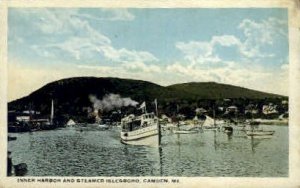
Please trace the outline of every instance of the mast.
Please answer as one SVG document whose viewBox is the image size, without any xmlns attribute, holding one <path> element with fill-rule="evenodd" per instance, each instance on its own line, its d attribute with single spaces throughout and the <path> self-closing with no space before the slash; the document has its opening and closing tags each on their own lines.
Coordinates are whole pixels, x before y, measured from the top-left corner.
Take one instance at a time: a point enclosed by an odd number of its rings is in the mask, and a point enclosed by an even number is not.
<svg viewBox="0 0 300 188">
<path fill-rule="evenodd" d="M 214 127 L 216 127 L 215 116 L 215 104 L 213 104 L 213 121 Z"/>
<path fill-rule="evenodd" d="M 155 103 L 156 115 L 158 118 L 158 110 L 157 103 L 157 99 L 155 99 L 154 102 Z"/>
<path fill-rule="evenodd" d="M 155 99 L 154 102 L 155 103 L 156 115 L 158 119 L 157 118 L 158 122 L 157 120 L 158 132 L 158 143 L 160 147 L 161 143 L 161 130 L 159 122 L 158 113 L 157 99 Z"/>
<path fill-rule="evenodd" d="M 52 98 L 51 105 L 51 109 L 50 120 L 50 124 L 53 125 L 54 111 L 54 102 Z"/>
</svg>

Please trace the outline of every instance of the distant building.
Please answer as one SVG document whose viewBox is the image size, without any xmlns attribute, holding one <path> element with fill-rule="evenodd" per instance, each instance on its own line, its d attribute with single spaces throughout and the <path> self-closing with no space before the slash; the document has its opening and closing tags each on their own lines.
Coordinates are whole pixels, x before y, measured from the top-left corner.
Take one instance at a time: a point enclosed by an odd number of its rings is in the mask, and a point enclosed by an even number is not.
<svg viewBox="0 0 300 188">
<path fill-rule="evenodd" d="M 268 105 L 263 105 L 262 109 L 262 113 L 266 115 L 275 114 L 279 113 L 278 112 L 277 109 L 276 111 L 277 105 L 274 105 L 271 103 Z"/>
<path fill-rule="evenodd" d="M 30 120 L 30 116 L 28 115 L 19 115 L 21 116 L 16 116 L 16 120 L 21 122 L 25 121 L 23 122 L 29 122 Z"/>
<path fill-rule="evenodd" d="M 207 110 L 203 108 L 196 108 L 195 112 L 197 113 L 195 114 L 202 114 L 207 113 Z"/>
<path fill-rule="evenodd" d="M 21 113 L 26 114 L 35 114 L 39 115 L 41 113 L 38 111 L 30 110 L 26 110 Z"/>
<path fill-rule="evenodd" d="M 258 112 L 257 106 L 256 106 L 252 104 L 249 105 L 245 107 L 245 112 L 243 113 L 248 114 L 258 114 L 259 110 Z"/>
<path fill-rule="evenodd" d="M 187 117 L 183 114 L 179 114 L 176 116 L 178 119 L 179 120 L 183 120 Z"/>
<path fill-rule="evenodd" d="M 235 106 L 229 106 L 228 108 L 227 106 L 225 113 L 237 113 L 238 112 L 238 108 Z"/>
<path fill-rule="evenodd" d="M 217 109 L 219 110 L 217 111 L 223 112 L 225 108 L 221 106 L 220 105 Z"/>
<path fill-rule="evenodd" d="M 162 121 L 170 123 L 172 122 L 172 119 L 167 116 L 168 115 L 163 114 L 161 117 Z"/>
</svg>

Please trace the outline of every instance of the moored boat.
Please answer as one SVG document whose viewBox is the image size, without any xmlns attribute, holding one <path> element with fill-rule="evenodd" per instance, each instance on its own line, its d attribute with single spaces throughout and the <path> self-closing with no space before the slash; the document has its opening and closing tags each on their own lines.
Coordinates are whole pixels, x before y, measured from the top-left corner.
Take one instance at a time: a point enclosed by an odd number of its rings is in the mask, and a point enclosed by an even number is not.
<svg viewBox="0 0 300 188">
<path fill-rule="evenodd" d="M 275 132 L 276 131 L 272 131 L 258 130 L 248 130 L 250 131 L 246 131 L 247 137 L 250 138 L 271 138 Z"/>
<path fill-rule="evenodd" d="M 218 130 L 218 127 L 216 126 L 215 119 L 210 117 L 207 115 L 205 116 L 205 120 L 202 125 L 203 130 L 211 130 L 215 131 Z"/>
<path fill-rule="evenodd" d="M 26 163 L 19 163 L 21 164 L 13 165 L 14 169 L 14 172 L 15 176 L 25 176 L 28 171 L 28 168 Z"/>
<path fill-rule="evenodd" d="M 17 139 L 17 137 L 8 135 L 8 141 L 13 141 Z"/>
<path fill-rule="evenodd" d="M 224 131 L 222 132 L 228 133 L 232 133 L 233 131 L 233 127 L 232 127 L 228 125 L 227 126 L 223 126 L 222 130 Z"/>
<path fill-rule="evenodd" d="M 250 138 L 271 138 L 275 132 L 276 131 L 270 130 L 264 130 L 258 125 L 250 125 L 250 130 L 249 128 L 246 132 L 247 137 Z"/>
<path fill-rule="evenodd" d="M 199 130 L 174 130 L 173 133 L 178 134 L 194 134 L 199 132 Z"/>
</svg>

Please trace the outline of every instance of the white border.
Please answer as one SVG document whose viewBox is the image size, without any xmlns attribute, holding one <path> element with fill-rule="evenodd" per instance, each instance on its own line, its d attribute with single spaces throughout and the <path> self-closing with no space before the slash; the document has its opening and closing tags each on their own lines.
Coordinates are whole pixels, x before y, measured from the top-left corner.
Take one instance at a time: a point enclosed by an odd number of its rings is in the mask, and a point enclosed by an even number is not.
<svg viewBox="0 0 300 188">
<path fill-rule="evenodd" d="M 151 1 L 133 0 L 43 0 L 7 0 L 0 2 L 0 23 L 1 27 L 0 34 L 0 99 L 0 144 L 1 148 L 0 163 L 0 187 L 20 187 L 24 186 L 51 187 L 64 187 L 68 185 L 75 187 L 138 187 L 142 186 L 153 187 L 223 187 L 300 187 L 300 146 L 299 148 L 300 128 L 300 104 L 299 100 L 300 86 L 300 39 L 300 23 L 299 14 L 300 0 L 216 0 L 212 1 L 204 0 L 192 0 L 188 1 L 176 0 L 155 0 Z M 10 7 L 93 7 L 146 8 L 193 8 L 191 7 L 205 8 L 287 8 L 289 20 L 289 64 L 290 62 L 289 93 L 290 107 L 289 111 L 290 115 L 289 138 L 289 178 L 253 178 L 203 177 L 193 177 L 189 178 L 183 177 L 178 177 L 180 184 L 117 184 L 86 184 L 80 183 L 76 184 L 54 183 L 56 184 L 38 183 L 31 184 L 27 183 L 18 183 L 15 177 L 6 178 L 6 168 L 2 167 L 6 165 L 7 133 L 7 128 L 6 124 L 7 120 L 7 9 Z"/>
</svg>

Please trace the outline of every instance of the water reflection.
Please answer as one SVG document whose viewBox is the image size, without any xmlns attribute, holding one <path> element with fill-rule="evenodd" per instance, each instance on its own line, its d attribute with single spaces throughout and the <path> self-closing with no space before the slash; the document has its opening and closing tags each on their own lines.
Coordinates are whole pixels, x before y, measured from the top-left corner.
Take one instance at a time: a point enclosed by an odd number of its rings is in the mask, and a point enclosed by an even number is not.
<svg viewBox="0 0 300 188">
<path fill-rule="evenodd" d="M 162 152 L 162 147 L 158 147 L 159 157 L 159 164 L 160 174 L 159 172 L 160 176 L 163 176 L 163 167 Z"/>
<path fill-rule="evenodd" d="M 233 132 L 229 132 L 225 134 L 227 134 L 228 141 L 231 141 L 233 137 Z"/>
<path fill-rule="evenodd" d="M 251 137 L 250 139 L 251 143 L 250 141 L 251 145 L 251 150 L 254 155 L 255 151 L 255 148 L 257 148 L 258 144 L 259 146 L 260 140 L 254 139 L 256 138 Z"/>
</svg>

